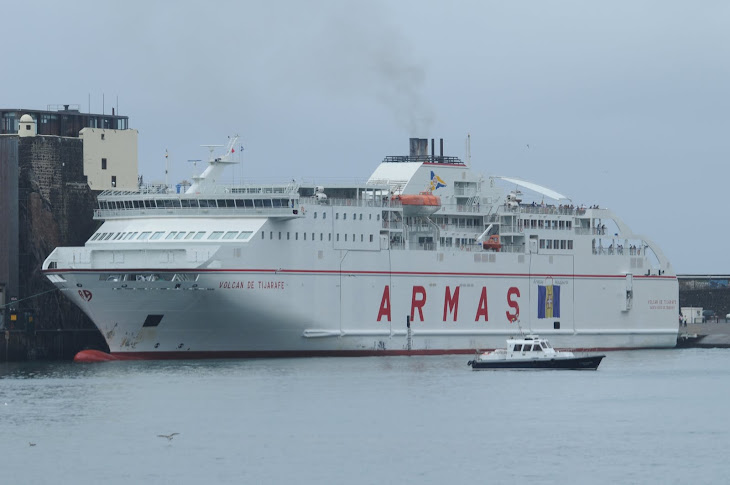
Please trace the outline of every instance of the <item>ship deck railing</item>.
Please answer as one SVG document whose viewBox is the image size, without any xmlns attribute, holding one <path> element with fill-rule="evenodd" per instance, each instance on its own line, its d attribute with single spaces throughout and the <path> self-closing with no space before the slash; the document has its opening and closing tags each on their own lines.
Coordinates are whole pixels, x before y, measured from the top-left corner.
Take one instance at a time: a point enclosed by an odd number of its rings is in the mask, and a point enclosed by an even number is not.
<svg viewBox="0 0 730 485">
<path fill-rule="evenodd" d="M 271 217 L 304 217 L 299 208 L 285 207 L 266 208 L 226 207 L 189 207 L 159 208 L 103 209 L 94 209 L 94 219 L 127 218 L 138 217 L 142 216 L 149 217 L 179 217 L 202 216 L 229 216 L 233 215 L 248 216 Z"/>
<path fill-rule="evenodd" d="M 586 214 L 587 210 L 586 208 L 574 207 L 573 208 L 564 206 L 563 207 L 551 205 L 544 205 L 546 206 L 539 205 L 521 204 L 514 207 L 503 206 L 503 211 L 513 213 L 538 214 L 565 215 L 580 216 Z"/>
</svg>

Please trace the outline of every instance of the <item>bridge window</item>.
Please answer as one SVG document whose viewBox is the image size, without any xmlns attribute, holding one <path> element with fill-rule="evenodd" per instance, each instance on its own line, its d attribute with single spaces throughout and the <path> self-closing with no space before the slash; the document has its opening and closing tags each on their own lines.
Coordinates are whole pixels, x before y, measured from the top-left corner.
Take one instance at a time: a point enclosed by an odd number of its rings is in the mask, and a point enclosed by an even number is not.
<svg viewBox="0 0 730 485">
<path fill-rule="evenodd" d="M 181 239 L 185 236 L 186 232 L 182 231 L 184 232 L 178 232 L 176 236 L 175 235 L 175 240 L 177 240 Z"/>
<path fill-rule="evenodd" d="M 205 231 L 201 231 L 203 232 L 197 232 L 193 238 L 193 239 L 197 240 L 202 239 L 205 234 Z"/>
<path fill-rule="evenodd" d="M 209 240 L 214 240 L 219 239 L 222 237 L 223 233 L 223 231 L 213 231 L 208 237 Z M 262 235 L 263 237 L 263 232 Z"/>
<path fill-rule="evenodd" d="M 252 235 L 253 234 L 252 231 L 242 231 L 237 237 L 236 239 L 239 240 L 248 240 Z"/>
<path fill-rule="evenodd" d="M 152 240 L 156 240 L 161 238 L 164 234 L 164 232 L 162 231 L 157 231 L 152 235 L 150 239 Z"/>
<path fill-rule="evenodd" d="M 176 231 L 172 231 L 167 235 L 165 239 L 167 240 L 172 239 L 174 239 L 177 233 Z"/>
<path fill-rule="evenodd" d="M 147 240 L 150 236 L 152 234 L 151 231 L 145 231 L 147 232 L 143 232 L 139 235 L 138 240 Z"/>
</svg>

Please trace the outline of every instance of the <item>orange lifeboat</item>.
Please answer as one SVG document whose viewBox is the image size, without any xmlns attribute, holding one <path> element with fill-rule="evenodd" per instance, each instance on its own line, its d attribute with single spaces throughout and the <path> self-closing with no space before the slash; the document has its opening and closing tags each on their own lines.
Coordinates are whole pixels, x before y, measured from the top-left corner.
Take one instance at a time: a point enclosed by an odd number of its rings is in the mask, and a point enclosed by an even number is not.
<svg viewBox="0 0 730 485">
<path fill-rule="evenodd" d="M 419 194 L 402 194 L 393 196 L 390 200 L 399 202 L 402 204 L 405 215 L 429 215 L 439 210 L 441 203 L 440 197 L 429 193 L 423 193 Z"/>
<path fill-rule="evenodd" d="M 401 195 L 394 196 L 394 199 L 400 201 L 402 205 L 425 206 L 435 206 L 440 207 L 441 203 L 439 198 L 441 197 L 430 194 L 405 194 Z"/>
<path fill-rule="evenodd" d="M 487 241 L 483 242 L 483 249 L 487 250 L 500 251 L 501 247 L 501 244 L 499 235 L 491 235 Z"/>
</svg>

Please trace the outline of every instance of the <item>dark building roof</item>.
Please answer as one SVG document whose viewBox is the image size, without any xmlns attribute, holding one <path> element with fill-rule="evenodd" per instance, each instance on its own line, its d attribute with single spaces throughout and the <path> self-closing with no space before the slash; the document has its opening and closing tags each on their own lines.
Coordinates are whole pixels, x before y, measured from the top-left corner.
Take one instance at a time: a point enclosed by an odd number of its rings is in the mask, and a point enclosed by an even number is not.
<svg viewBox="0 0 730 485">
<path fill-rule="evenodd" d="M 87 127 L 92 128 L 115 129 L 123 130 L 129 128 L 128 117 L 116 115 L 112 107 L 112 114 L 81 113 L 78 105 L 49 105 L 46 110 L 8 108 L 0 108 L 0 134 L 17 134 L 21 116 L 25 114 L 32 116 L 37 126 L 37 135 L 50 135 L 70 137 L 78 137 L 80 130 Z"/>
</svg>

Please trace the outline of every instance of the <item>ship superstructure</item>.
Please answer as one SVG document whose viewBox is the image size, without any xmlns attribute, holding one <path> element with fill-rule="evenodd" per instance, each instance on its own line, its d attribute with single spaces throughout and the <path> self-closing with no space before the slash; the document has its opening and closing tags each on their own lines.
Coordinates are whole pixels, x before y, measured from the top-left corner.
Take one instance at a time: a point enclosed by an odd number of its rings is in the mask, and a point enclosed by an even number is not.
<svg viewBox="0 0 730 485">
<path fill-rule="evenodd" d="M 306 355 L 363 355 L 461 353 L 498 347 L 518 327 L 548 337 L 556 347 L 574 349 L 614 349 L 674 347 L 678 331 L 678 284 L 671 266 L 654 242 L 634 233 L 609 209 L 577 207 L 552 190 L 518 180 L 479 176 L 458 158 L 428 152 L 428 140 L 411 139 L 410 156 L 386 157 L 367 181 L 360 183 L 285 184 L 225 186 L 216 184 L 221 172 L 232 160 L 234 138 L 223 156 L 211 158 L 205 172 L 182 194 L 166 189 L 102 192 L 94 218 L 105 221 L 83 247 L 56 248 L 42 267 L 50 280 L 87 313 L 101 331 L 114 355 L 145 358 Z M 524 202 L 519 187 L 539 194 L 550 202 Z M 504 189 L 505 181 L 516 190 Z"/>
</svg>

